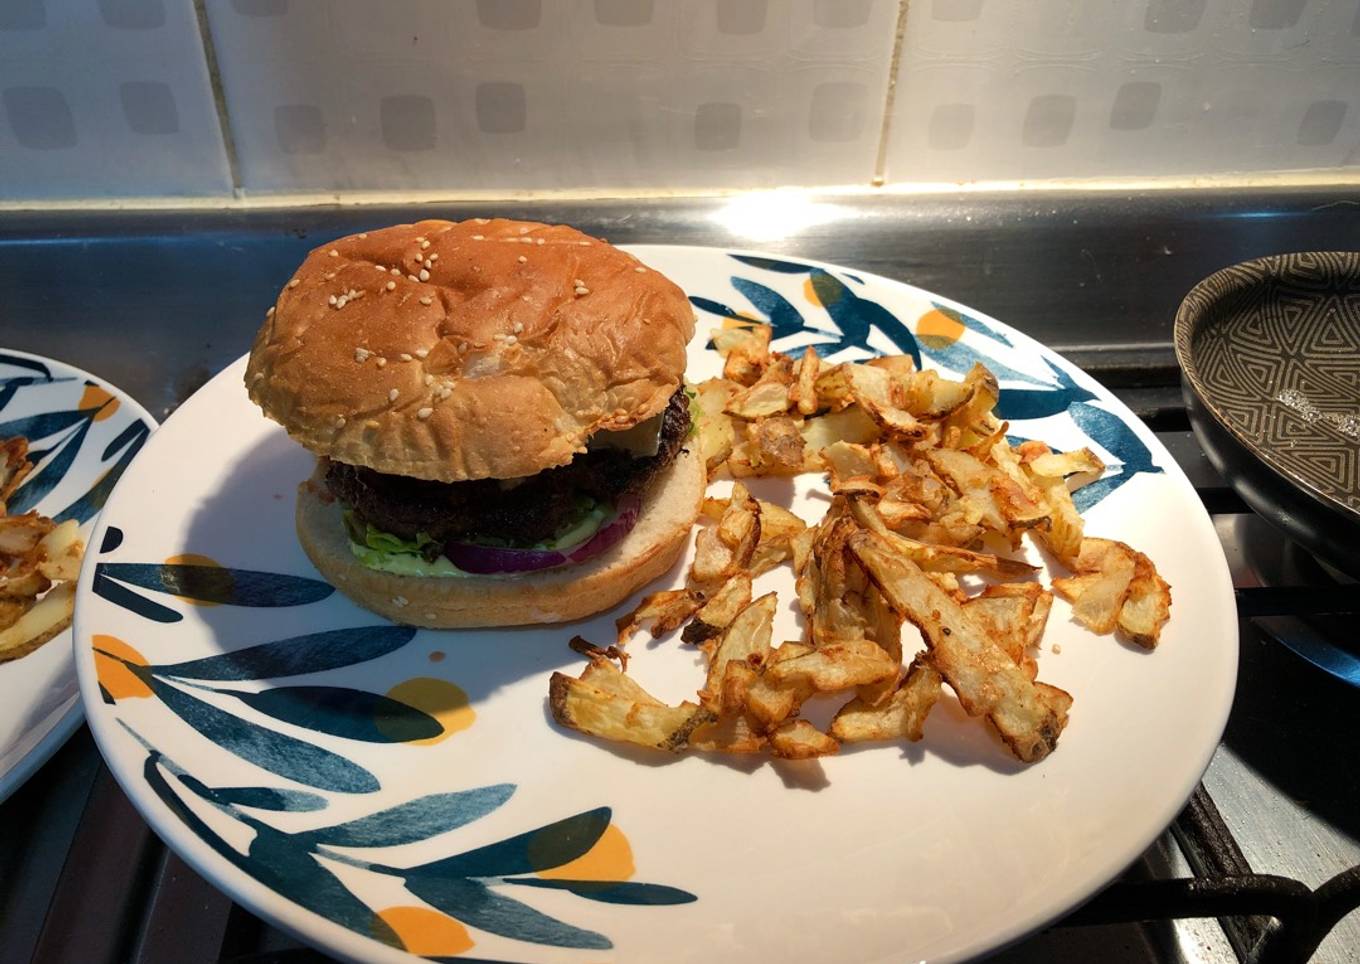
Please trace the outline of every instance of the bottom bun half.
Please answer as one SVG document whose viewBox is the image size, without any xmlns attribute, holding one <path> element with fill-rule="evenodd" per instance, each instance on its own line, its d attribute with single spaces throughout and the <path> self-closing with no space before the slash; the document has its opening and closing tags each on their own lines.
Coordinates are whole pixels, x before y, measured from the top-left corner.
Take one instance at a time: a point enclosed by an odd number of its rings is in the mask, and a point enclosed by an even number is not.
<svg viewBox="0 0 1360 964">
<path fill-rule="evenodd" d="M 667 571 L 682 553 L 701 507 L 706 484 L 705 467 L 696 453 L 685 449 L 644 495 L 638 522 L 623 540 L 606 552 L 581 564 L 523 574 L 428 577 L 406 576 L 374 570 L 362 565 L 352 553 L 342 517 L 342 505 L 328 495 L 319 480 L 305 483 L 299 488 L 296 521 L 301 546 L 324 578 L 360 605 L 396 622 L 430 628 L 468 628 L 568 622 L 606 611 Z"/>
</svg>

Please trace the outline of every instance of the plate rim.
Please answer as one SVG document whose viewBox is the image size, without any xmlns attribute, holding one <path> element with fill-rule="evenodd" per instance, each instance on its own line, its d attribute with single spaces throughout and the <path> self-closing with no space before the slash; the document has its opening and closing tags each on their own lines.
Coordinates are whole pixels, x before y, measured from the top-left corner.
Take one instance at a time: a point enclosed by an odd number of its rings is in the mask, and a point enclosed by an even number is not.
<svg viewBox="0 0 1360 964">
<path fill-rule="evenodd" d="M 0 804 L 18 791 L 72 736 L 85 718 L 84 701 L 77 687 L 64 712 L 55 710 L 40 722 L 39 727 L 54 719 L 46 733 L 25 753 L 15 759 L 9 767 L 0 773 Z M 0 346 L 1 353 L 62 367 L 79 376 L 96 383 L 119 399 L 120 404 L 130 405 L 131 410 L 149 423 L 153 434 L 160 423 L 128 392 L 104 378 L 63 360 L 23 350 Z M 73 653 L 73 664 L 77 685 L 79 677 L 74 617 L 72 624 L 62 635 L 70 636 L 67 642 Z M 91 545 L 102 516 L 102 511 L 96 515 L 91 530 Z M 60 636 L 53 643 L 60 645 Z M 81 583 L 77 581 L 77 596 Z"/>
<path fill-rule="evenodd" d="M 1240 640 L 1230 573 L 1223 553 L 1214 536 L 1213 570 L 1204 574 L 1206 587 L 1217 581 L 1225 615 L 1223 652 L 1226 659 L 1211 729 L 1215 737 L 1194 757 L 1194 765 L 1156 816 L 1155 828 L 1079 875 L 1081 883 L 1065 889 L 1063 898 L 1043 900 L 1022 919 L 981 939 L 962 937 L 957 948 L 935 960 L 958 961 L 999 950 L 1041 929 L 1085 903 L 1136 860 L 1163 833 L 1193 793 L 1221 743 L 1235 693 Z M 344 959 L 407 962 L 422 958 L 344 928 L 256 881 L 202 844 L 182 821 L 172 820 L 163 828 L 151 814 L 162 803 L 146 794 L 140 782 L 111 764 L 109 770 L 153 832 L 212 885 L 286 933 Z M 645 259 L 648 250 L 750 256 L 792 262 L 844 273 L 926 297 L 933 302 L 993 323 L 1061 366 L 1071 377 L 1100 389 L 1099 401 L 1137 433 L 1147 435 L 1163 460 L 1163 472 L 1192 499 L 1205 532 L 1213 537 L 1212 519 L 1199 501 L 1187 476 L 1155 434 L 1118 397 L 1060 353 L 994 316 L 911 283 L 847 266 L 774 251 L 736 247 L 672 244 L 631 244 L 618 246 Z M 76 647 L 76 661 L 82 702 L 100 711 L 88 713 L 90 729 L 106 762 L 110 756 L 105 744 L 117 721 L 102 712 L 90 647 Z M 167 423 L 199 403 L 206 388 L 242 364 L 245 353 L 220 370 L 167 418 Z M 75 627 L 83 637 L 82 616 L 91 610 L 77 604 Z M 101 540 L 109 518 L 101 513 L 94 535 Z M 91 554 L 84 565 L 94 566 Z"/>
</svg>

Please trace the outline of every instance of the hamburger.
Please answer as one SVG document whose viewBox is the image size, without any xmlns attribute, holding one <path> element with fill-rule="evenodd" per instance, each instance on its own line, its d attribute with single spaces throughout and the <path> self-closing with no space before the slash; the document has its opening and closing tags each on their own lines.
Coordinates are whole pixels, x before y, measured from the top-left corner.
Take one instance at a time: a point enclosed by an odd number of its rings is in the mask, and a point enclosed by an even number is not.
<svg viewBox="0 0 1360 964">
<path fill-rule="evenodd" d="M 317 458 L 316 471 L 299 489 L 295 523 L 301 545 L 323 576 L 356 602 L 399 623 L 442 628 L 566 622 L 610 608 L 673 566 L 699 513 L 705 482 L 704 465 L 687 443 L 691 421 L 682 377 L 695 320 L 679 287 L 629 254 L 569 227 L 517 221 L 477 219 L 458 223 L 430 220 L 345 237 L 313 250 L 282 290 L 254 342 L 245 376 L 249 398 Z"/>
</svg>

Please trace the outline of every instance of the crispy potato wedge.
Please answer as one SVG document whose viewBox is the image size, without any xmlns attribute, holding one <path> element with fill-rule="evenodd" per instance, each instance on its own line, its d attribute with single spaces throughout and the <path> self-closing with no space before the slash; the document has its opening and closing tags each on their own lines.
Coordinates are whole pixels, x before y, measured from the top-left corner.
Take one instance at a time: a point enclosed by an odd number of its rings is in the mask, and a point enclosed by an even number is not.
<svg viewBox="0 0 1360 964">
<path fill-rule="evenodd" d="M 762 380 L 733 395 L 728 401 L 724 409 L 727 414 L 749 420 L 784 414 L 788 410 L 790 403 L 788 386 L 774 380 Z"/>
<path fill-rule="evenodd" d="M 549 682 L 549 704 L 553 717 L 559 724 L 600 738 L 674 752 L 687 748 L 693 731 L 714 719 L 712 712 L 688 701 L 672 708 L 654 700 L 640 701 L 554 671 Z"/>
<path fill-rule="evenodd" d="M 745 715 L 737 713 L 717 719 L 710 720 L 695 728 L 688 743 L 690 748 L 705 752 L 740 754 L 760 752 L 766 745 L 766 738 L 756 731 Z"/>
<path fill-rule="evenodd" d="M 776 686 L 792 683 L 801 683 L 811 687 L 816 692 L 836 692 L 853 687 L 873 683 L 896 676 L 900 665 L 879 644 L 863 639 L 821 645 L 808 654 L 776 663 L 768 668 L 765 675 Z"/>
<path fill-rule="evenodd" d="M 738 482 L 717 525 L 701 529 L 696 538 L 696 552 L 691 568 L 691 582 L 699 587 L 712 586 L 747 568 L 760 538 L 760 506 Z"/>
<path fill-rule="evenodd" d="M 714 330 L 712 336 L 715 348 L 725 359 L 723 377 L 740 385 L 749 386 L 758 381 L 767 366 L 769 358 L 769 347 L 772 331 L 769 325 L 757 323 L 748 326 L 728 321 L 722 329 Z"/>
<path fill-rule="evenodd" d="M 732 418 L 725 413 L 725 408 L 736 390 L 736 385 L 721 379 L 709 379 L 693 387 L 694 393 L 694 413 L 697 425 L 699 451 L 711 476 L 728 457 L 731 453 L 736 437 Z"/>
<path fill-rule="evenodd" d="M 15 623 L 36 604 L 37 600 L 34 596 L 22 599 L 0 599 L 0 630 L 7 629 Z"/>
<path fill-rule="evenodd" d="M 790 403 L 802 415 L 809 416 L 818 411 L 819 407 L 816 389 L 816 383 L 820 367 L 820 359 L 813 347 L 808 345 L 796 368 L 796 380 L 790 390 L 789 397 Z"/>
<path fill-rule="evenodd" d="M 800 430 L 804 440 L 807 470 L 823 470 L 822 460 L 824 449 L 839 442 L 863 445 L 880 439 L 881 432 L 877 424 L 861 408 L 852 405 L 844 410 L 822 414 L 806 420 Z"/>
<path fill-rule="evenodd" d="M 1023 762 L 1035 762 L 1047 756 L 1055 747 L 1067 720 L 1066 706 L 1062 705 L 1061 691 L 1051 687 L 1040 688 L 989 637 L 986 631 L 952 598 L 927 579 L 916 564 L 893 550 L 891 543 L 878 533 L 860 532 L 851 537 L 849 545 L 889 601 L 921 630 L 936 668 L 953 689 L 969 715 L 984 715 L 991 721 L 1011 751 Z"/>
<path fill-rule="evenodd" d="M 698 591 L 688 589 L 655 592 L 643 598 L 635 609 L 616 621 L 617 645 L 621 647 L 626 645 L 644 622 L 652 621 L 651 634 L 654 639 L 680 628 L 704 603 L 704 597 Z"/>
<path fill-rule="evenodd" d="M 42 538 L 37 547 L 40 557 L 37 567 L 42 574 L 52 581 L 74 580 L 78 577 L 84 550 L 84 544 L 80 536 L 79 523 L 74 520 L 68 520 L 56 526 Z"/>
<path fill-rule="evenodd" d="M 746 664 L 754 669 L 761 667 L 769 656 L 774 614 L 777 606 L 777 596 L 773 593 L 769 593 L 753 601 L 739 612 L 718 640 L 710 659 L 705 687 L 700 692 L 701 703 L 717 713 L 734 712 L 741 708 L 739 704 L 730 704 L 725 698 L 724 683 L 729 665 L 735 662 Z"/>
<path fill-rule="evenodd" d="M 32 469 L 32 465 L 28 460 L 28 440 L 21 436 L 16 436 L 0 442 L 0 516 L 5 514 L 5 504 Z"/>
<path fill-rule="evenodd" d="M 752 595 L 752 577 L 750 573 L 739 572 L 730 578 L 698 608 L 693 617 L 682 632 L 682 641 L 696 645 L 718 636 L 729 627 L 738 614 L 750 604 Z"/>
<path fill-rule="evenodd" d="M 750 423 L 746 428 L 748 460 L 757 474 L 765 476 L 774 475 L 798 475 L 804 470 L 805 444 L 797 419 L 785 416 L 774 416 Z"/>
<path fill-rule="evenodd" d="M 59 584 L 48 592 L 7 628 L 0 632 L 0 663 L 20 658 L 31 652 L 70 626 L 74 610 L 75 583 L 67 581 Z"/>
<path fill-rule="evenodd" d="M 975 385 L 943 378 L 933 371 L 922 371 L 896 378 L 895 385 L 899 393 L 901 405 L 919 420 L 937 421 L 948 417 L 970 401 L 976 390 Z"/>
<path fill-rule="evenodd" d="M 887 434 L 901 439 L 918 440 L 925 436 L 926 428 L 909 411 L 899 406 L 894 398 L 893 384 L 891 375 L 881 368 L 848 363 L 844 366 L 849 374 L 852 395 L 856 403 Z"/>
<path fill-rule="evenodd" d="M 915 743 L 922 738 L 925 719 L 941 694 L 942 678 L 928 660 L 918 657 L 912 664 L 905 677 L 890 694 L 888 699 L 876 705 L 860 697 L 851 700 L 838 711 L 831 724 L 830 735 L 842 743 L 904 739 Z"/>
<path fill-rule="evenodd" d="M 813 653 L 813 647 L 796 642 L 786 642 L 770 653 L 760 678 L 751 685 L 746 694 L 746 711 L 756 726 L 763 730 L 771 729 L 797 713 L 803 702 L 815 693 L 813 687 L 800 678 L 776 683 L 770 675 L 770 668 L 780 663 Z"/>
<path fill-rule="evenodd" d="M 770 733 L 769 740 L 772 752 L 776 757 L 795 760 L 808 759 L 836 754 L 839 749 L 839 743 L 805 720 L 798 719 L 784 723 Z"/>
<path fill-rule="evenodd" d="M 1079 575 L 1053 579 L 1053 589 L 1071 603 L 1074 618 L 1096 634 L 1113 633 L 1129 594 L 1136 568 L 1134 553 L 1123 543 L 1103 539 L 1083 538 L 1075 569 Z"/>
<path fill-rule="evenodd" d="M 1171 603 L 1170 586 L 1158 573 L 1150 559 L 1141 553 L 1133 552 L 1135 563 L 1135 573 L 1129 588 L 1129 593 L 1118 617 L 1118 631 L 1131 641 L 1147 649 L 1154 649 L 1159 643 L 1162 626 L 1169 620 Z"/>
<path fill-rule="evenodd" d="M 55 524 L 49 519 L 33 511 L 20 516 L 0 516 L 0 555 L 13 557 L 26 555 L 34 550 L 42 539 L 54 530 Z"/>
</svg>

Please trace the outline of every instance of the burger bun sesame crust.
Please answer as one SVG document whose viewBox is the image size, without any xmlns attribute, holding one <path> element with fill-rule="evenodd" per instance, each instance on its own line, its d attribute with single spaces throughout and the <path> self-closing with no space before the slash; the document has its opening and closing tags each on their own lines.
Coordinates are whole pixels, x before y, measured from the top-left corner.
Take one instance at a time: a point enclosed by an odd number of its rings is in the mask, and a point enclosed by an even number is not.
<svg viewBox="0 0 1360 964">
<path fill-rule="evenodd" d="M 704 463 L 695 452 L 685 449 L 644 495 L 637 525 L 616 545 L 599 556 L 579 564 L 521 574 L 424 577 L 399 575 L 366 568 L 351 552 L 340 503 L 329 496 L 319 473 L 300 486 L 296 514 L 297 533 L 304 549 L 323 577 L 360 605 L 395 622 L 430 628 L 492 627 L 573 621 L 610 609 L 670 569 L 683 552 L 700 510 L 706 484 Z"/>
<path fill-rule="evenodd" d="M 341 238 L 312 251 L 283 289 L 254 343 L 245 375 L 249 397 L 305 447 L 318 455 L 382 472 L 444 482 L 528 476 L 571 461 L 594 432 L 626 429 L 661 412 L 681 381 L 695 317 L 680 288 L 623 251 L 568 227 L 506 220 L 476 220 L 461 222 L 429 220 Z"/>
</svg>

